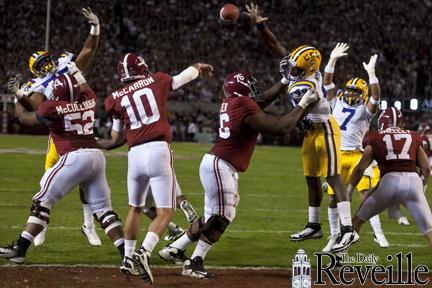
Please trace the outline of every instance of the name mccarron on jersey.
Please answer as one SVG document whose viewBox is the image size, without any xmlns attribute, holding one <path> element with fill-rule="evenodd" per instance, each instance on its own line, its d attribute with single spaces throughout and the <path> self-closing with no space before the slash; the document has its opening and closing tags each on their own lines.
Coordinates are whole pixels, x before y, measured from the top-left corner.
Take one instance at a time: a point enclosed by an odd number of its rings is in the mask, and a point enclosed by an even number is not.
<svg viewBox="0 0 432 288">
<path fill-rule="evenodd" d="M 66 104 L 65 108 L 61 105 L 56 106 L 57 113 L 60 115 L 73 112 L 83 111 L 92 109 L 96 106 L 96 102 L 94 99 L 90 99 L 81 103 L 74 103 Z"/>
<path fill-rule="evenodd" d="M 153 77 L 150 76 L 150 77 L 143 79 L 140 80 L 118 91 L 113 92 L 112 95 L 114 99 L 121 97 L 131 92 L 133 92 L 142 88 L 149 85 L 149 84 L 154 83 L 154 81 Z"/>
</svg>

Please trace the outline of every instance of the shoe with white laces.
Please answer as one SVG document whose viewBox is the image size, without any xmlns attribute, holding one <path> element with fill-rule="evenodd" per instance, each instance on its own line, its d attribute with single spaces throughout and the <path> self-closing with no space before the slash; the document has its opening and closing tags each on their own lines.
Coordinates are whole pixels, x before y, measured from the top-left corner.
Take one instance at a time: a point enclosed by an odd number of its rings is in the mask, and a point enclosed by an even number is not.
<svg viewBox="0 0 432 288">
<path fill-rule="evenodd" d="M 180 203 L 180 207 L 184 213 L 188 222 L 191 224 L 197 219 L 198 219 L 198 215 L 188 200 L 184 200 Z"/>
<path fill-rule="evenodd" d="M 321 228 L 321 225 L 318 223 L 311 223 L 309 222 L 305 227 L 303 231 L 293 234 L 290 236 L 290 240 L 295 242 L 300 241 L 311 239 L 319 239 L 323 236 Z"/>
<path fill-rule="evenodd" d="M 359 236 L 352 226 L 341 226 L 341 233 L 336 242 L 332 247 L 330 251 L 332 253 L 343 251 L 348 249 L 351 245 L 355 243 L 359 240 Z"/>
<path fill-rule="evenodd" d="M 18 241 L 14 241 L 14 242 L 7 246 L 4 246 L 0 247 L 0 257 L 7 259 L 16 264 L 20 264 L 24 263 L 26 252 L 18 245 Z"/>
<path fill-rule="evenodd" d="M 140 265 L 135 259 L 125 256 L 120 266 L 120 270 L 122 273 L 137 276 L 142 275 L 144 272 L 143 273 L 142 268 Z"/>
<path fill-rule="evenodd" d="M 339 235 L 332 235 L 334 236 L 329 236 L 328 238 L 328 242 L 326 246 L 322 249 L 322 252 L 329 252 L 331 251 L 331 247 L 336 243 L 338 236 Z"/>
<path fill-rule="evenodd" d="M 186 260 L 188 260 L 183 251 L 174 247 L 167 245 L 161 250 L 158 253 L 161 259 L 167 262 L 178 265 L 183 265 Z"/>
<path fill-rule="evenodd" d="M 374 234 L 374 241 L 382 248 L 388 248 L 389 246 L 389 244 L 383 232 L 379 232 Z"/>
<path fill-rule="evenodd" d="M 45 241 L 46 231 L 47 233 L 47 227 L 43 227 L 45 228 L 34 238 L 33 244 L 35 247 L 39 247 L 43 245 Z"/>
<path fill-rule="evenodd" d="M 176 240 L 182 236 L 186 233 L 181 227 L 177 226 L 174 230 L 170 231 L 169 232 L 164 238 L 165 241 L 170 241 L 172 242 Z"/>
<path fill-rule="evenodd" d="M 410 224 L 406 216 L 402 216 L 398 218 L 397 219 L 398 224 L 406 226 L 409 226 Z"/>
<path fill-rule="evenodd" d="M 152 273 L 150 269 L 149 263 L 150 253 L 143 248 L 142 247 L 134 253 L 133 256 L 134 261 L 138 261 L 137 262 L 141 268 L 137 270 L 140 272 L 140 278 L 146 282 L 149 282 L 151 285 L 153 282 L 153 278 Z"/>
<path fill-rule="evenodd" d="M 84 223 L 81 228 L 81 232 L 85 235 L 90 245 L 95 246 L 101 246 L 101 244 L 102 244 L 100 239 L 96 232 L 94 223 L 87 226 Z"/>
<path fill-rule="evenodd" d="M 205 269 L 203 265 L 203 259 L 198 256 L 194 258 L 189 260 L 185 260 L 183 267 L 182 275 L 200 279 L 213 277 L 213 273 L 210 272 Z"/>
</svg>

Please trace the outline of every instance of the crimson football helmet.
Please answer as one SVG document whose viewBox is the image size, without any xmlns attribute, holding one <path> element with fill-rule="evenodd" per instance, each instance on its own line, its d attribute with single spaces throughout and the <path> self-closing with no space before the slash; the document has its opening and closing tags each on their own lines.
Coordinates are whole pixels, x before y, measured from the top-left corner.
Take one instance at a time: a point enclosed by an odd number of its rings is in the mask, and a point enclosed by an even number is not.
<svg viewBox="0 0 432 288">
<path fill-rule="evenodd" d="M 404 124 L 404 119 L 403 115 L 401 111 L 393 107 L 384 110 L 380 115 L 378 119 L 378 126 L 379 130 L 384 130 L 391 127 L 396 127 L 403 128 Z"/>
<path fill-rule="evenodd" d="M 235 97 L 246 96 L 251 98 L 257 101 L 263 100 L 263 93 L 258 84 L 258 81 L 253 77 L 251 73 L 243 71 L 244 72 L 234 72 L 227 76 L 224 81 L 223 88 L 224 94 L 226 98 L 231 98 Z"/>
<path fill-rule="evenodd" d="M 61 74 L 55 81 L 53 85 L 53 91 L 52 91 L 54 98 L 52 99 L 56 100 L 73 102 L 78 100 L 80 93 L 80 88 L 78 83 L 74 76 L 67 74 Z"/>
<path fill-rule="evenodd" d="M 120 82 L 126 82 L 147 77 L 150 73 L 143 57 L 135 53 L 128 53 L 118 61 L 117 70 L 120 77 Z"/>
</svg>

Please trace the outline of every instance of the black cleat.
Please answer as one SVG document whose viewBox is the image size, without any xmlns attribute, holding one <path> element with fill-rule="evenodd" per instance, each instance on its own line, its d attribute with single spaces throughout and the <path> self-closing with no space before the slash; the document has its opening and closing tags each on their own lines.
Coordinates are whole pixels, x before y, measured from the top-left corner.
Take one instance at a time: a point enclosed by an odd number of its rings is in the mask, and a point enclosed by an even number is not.
<svg viewBox="0 0 432 288">
<path fill-rule="evenodd" d="M 206 278 L 210 278 L 214 276 L 213 273 L 209 272 L 204 268 L 203 263 L 203 259 L 198 256 L 194 258 L 189 260 L 185 260 L 183 267 L 182 275 L 200 279 Z"/>
<path fill-rule="evenodd" d="M 188 260 L 183 251 L 174 247 L 167 245 L 161 250 L 158 253 L 161 259 L 167 262 L 178 265 L 183 265 L 186 260 Z"/>
<path fill-rule="evenodd" d="M 7 259 L 14 263 L 19 264 L 20 264 L 24 263 L 26 252 L 19 246 L 17 241 L 14 241 L 13 243 L 8 246 L 0 247 L 0 257 Z"/>
<path fill-rule="evenodd" d="M 300 241 L 311 239 L 319 239 L 323 236 L 320 223 L 314 223 L 308 222 L 303 231 L 293 234 L 290 236 L 290 240 L 295 242 Z"/>
</svg>

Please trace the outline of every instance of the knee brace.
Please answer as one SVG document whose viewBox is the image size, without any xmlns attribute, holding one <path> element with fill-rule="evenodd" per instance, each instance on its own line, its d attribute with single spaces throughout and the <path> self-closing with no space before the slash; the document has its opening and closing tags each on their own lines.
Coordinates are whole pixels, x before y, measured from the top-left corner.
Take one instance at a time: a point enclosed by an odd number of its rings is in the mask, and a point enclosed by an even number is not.
<svg viewBox="0 0 432 288">
<path fill-rule="evenodd" d="M 203 215 L 202 217 L 197 219 L 192 223 L 187 232 L 188 237 L 194 242 L 198 241 L 201 235 L 201 230 L 203 229 L 205 220 Z"/>
<path fill-rule="evenodd" d="M 201 231 L 202 235 L 204 235 L 210 243 L 211 244 L 217 242 L 226 229 L 230 223 L 225 217 L 222 217 L 218 215 L 212 215 L 205 224 Z"/>
<path fill-rule="evenodd" d="M 112 229 L 122 225 L 121 221 L 117 214 L 112 210 L 102 210 L 101 212 L 97 212 L 93 215 L 95 219 L 99 222 L 101 226 L 104 230 L 107 235 Z"/>
<path fill-rule="evenodd" d="M 37 200 L 33 200 L 32 207 L 31 205 L 30 211 L 30 215 L 28 219 L 27 223 L 32 223 L 41 225 L 45 228 L 49 222 L 50 212 L 50 205 L 47 204 Z"/>
</svg>

